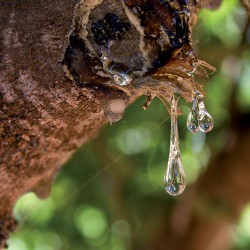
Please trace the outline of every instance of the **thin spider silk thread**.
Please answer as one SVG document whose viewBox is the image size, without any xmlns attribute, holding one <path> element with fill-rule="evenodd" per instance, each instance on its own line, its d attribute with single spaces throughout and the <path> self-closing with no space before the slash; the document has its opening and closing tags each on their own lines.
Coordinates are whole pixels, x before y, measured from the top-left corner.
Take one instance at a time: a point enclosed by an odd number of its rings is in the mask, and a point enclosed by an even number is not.
<svg viewBox="0 0 250 250">
<path fill-rule="evenodd" d="M 78 189 L 71 193 L 71 195 L 66 199 L 61 202 L 62 203 L 59 202 L 57 206 L 57 209 L 61 209 L 66 207 L 73 199 L 77 194 L 85 188 L 97 178 L 103 174 L 103 173 L 109 169 L 116 163 L 122 159 L 125 155 L 126 154 L 122 154 L 118 156 L 118 157 L 108 164 L 102 169 L 88 180 L 81 185 Z M 34 205 L 33 203 L 27 210 L 29 210 L 22 215 L 22 212 L 18 212 L 20 213 L 19 216 L 21 218 L 19 222 L 22 224 L 27 221 L 29 220 L 29 211 L 32 209 L 34 209 L 40 205 L 35 205 L 36 201 L 34 201 Z M 151 134 L 158 129 L 165 123 L 170 119 L 170 117 L 166 117 L 163 121 L 150 130 L 150 134 Z M 28 230 L 37 225 L 37 223 L 35 223 L 27 229 L 22 231 L 23 232 L 27 231 Z"/>
</svg>

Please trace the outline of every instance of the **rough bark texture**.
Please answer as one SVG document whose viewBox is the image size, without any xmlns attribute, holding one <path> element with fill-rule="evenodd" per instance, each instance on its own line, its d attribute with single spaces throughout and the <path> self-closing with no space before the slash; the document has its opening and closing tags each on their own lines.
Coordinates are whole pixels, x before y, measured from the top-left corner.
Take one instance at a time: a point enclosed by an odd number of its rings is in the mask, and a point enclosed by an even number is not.
<svg viewBox="0 0 250 250">
<path fill-rule="evenodd" d="M 198 10 L 198 5 L 190 5 L 191 15 L 190 24 L 186 23 L 173 13 L 175 7 L 161 11 L 162 18 L 167 17 L 165 25 L 169 31 L 174 30 L 173 39 L 168 41 L 170 44 L 162 49 L 163 54 L 157 55 L 158 46 L 152 50 L 152 46 L 157 46 L 153 40 L 148 38 L 146 56 L 138 55 L 141 59 L 139 64 L 129 62 L 135 70 L 143 71 L 146 64 L 146 72 L 136 77 L 132 86 L 124 87 L 117 86 L 112 83 L 112 73 L 103 70 L 99 57 L 101 50 L 97 45 L 107 41 L 94 37 L 89 43 L 78 26 L 87 14 L 82 12 L 78 13 L 79 9 L 84 2 L 78 5 L 77 1 L 58 0 L 54 1 L 45 0 L 7 1 L 0 0 L 0 7 L 0 149 L 0 247 L 5 244 L 9 232 L 15 228 L 16 224 L 12 217 L 12 208 L 18 197 L 29 190 L 34 190 L 40 197 L 46 197 L 46 192 L 49 188 L 58 169 L 71 155 L 75 149 L 93 137 L 101 126 L 107 121 L 104 111 L 111 122 L 119 119 L 126 105 L 139 95 L 144 94 L 163 95 L 167 100 L 174 91 L 180 92 L 189 102 L 193 86 L 200 88 L 189 74 L 193 70 L 198 68 L 200 64 L 194 57 L 190 57 L 191 48 L 188 38 L 189 34 L 184 33 L 181 27 L 176 27 L 170 17 L 174 17 L 187 26 L 193 24 Z M 175 1 L 180 11 L 187 8 L 186 1 Z M 134 3 L 147 5 L 147 1 L 123 1 L 129 6 Z M 133 39 L 139 39 L 142 34 L 135 29 L 131 34 Z M 111 104 L 121 101 L 121 109 L 117 112 Z M 96 43 L 94 50 L 96 54 L 89 54 L 90 45 Z M 119 1 L 108 1 L 119 9 L 121 5 Z M 129 53 L 118 63 L 125 63 L 130 57 Z M 156 1 L 152 1 L 159 10 L 163 8 Z M 146 25 L 142 28 L 157 30 L 157 28 Z M 93 72 L 94 66 L 100 66 L 96 70 L 103 73 Z M 208 5 L 210 1 L 204 1 L 201 5 Z M 97 12 L 92 18 L 100 18 Z M 119 41 L 120 37 L 113 36 L 114 40 Z M 187 45 L 189 50 L 181 49 Z M 153 64 L 160 58 L 159 64 Z M 165 64 L 169 66 L 157 69 Z M 80 41 L 76 42 L 75 34 Z M 110 60 L 115 61 L 115 55 Z M 83 49 L 82 42 L 86 48 Z M 74 16 L 76 6 L 76 16 Z M 160 24 L 155 22 L 156 26 Z"/>
<path fill-rule="evenodd" d="M 7 236 L 7 231 L 12 229 L 8 224 L 16 224 L 12 220 L 12 208 L 15 202 L 20 195 L 32 189 L 36 189 L 39 194 L 39 184 L 46 185 L 51 185 L 51 178 L 57 170 L 70 156 L 75 149 L 92 137 L 105 120 L 102 109 L 90 90 L 79 88 L 65 79 L 62 69 L 59 64 L 67 45 L 67 38 L 72 24 L 73 10 L 76 2 L 72 1 L 1 1 L 0 16 L 1 36 L 0 103 L 0 165 L 1 186 L 0 197 L 0 216 L 2 221 L 1 226 L 0 238 L 2 243 Z"/>
</svg>

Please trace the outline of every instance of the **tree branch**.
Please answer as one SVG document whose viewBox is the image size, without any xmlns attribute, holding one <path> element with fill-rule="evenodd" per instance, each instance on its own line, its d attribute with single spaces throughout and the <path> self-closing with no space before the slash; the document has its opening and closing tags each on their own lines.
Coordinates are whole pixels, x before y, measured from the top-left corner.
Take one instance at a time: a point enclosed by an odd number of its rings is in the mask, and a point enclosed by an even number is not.
<svg viewBox="0 0 250 250">
<path fill-rule="evenodd" d="M 16 224 L 12 216 L 12 208 L 19 196 L 32 189 L 41 197 L 45 197 L 56 173 L 61 165 L 66 161 L 78 147 L 95 136 L 97 131 L 107 120 L 105 116 L 112 122 L 119 120 L 126 106 L 141 94 L 163 96 L 168 100 L 173 92 L 178 92 L 189 102 L 191 98 L 191 92 L 194 87 L 202 91 L 200 87 L 189 74 L 199 68 L 199 61 L 194 57 L 190 43 L 189 25 L 186 11 L 191 11 L 193 16 L 197 14 L 195 2 L 190 4 L 192 8 L 177 0 L 175 5 L 164 6 L 156 1 L 123 1 L 119 2 L 109 1 L 86 1 L 77 5 L 77 1 L 59 0 L 55 1 L 43 0 L 9 1 L 0 1 L 0 45 L 0 174 L 1 185 L 0 190 L 0 246 L 4 246 L 9 233 L 15 228 Z M 100 57 L 103 52 L 109 53 L 109 63 L 119 63 L 139 74 L 133 79 L 133 84 L 124 87 L 115 85 L 111 68 L 104 68 Z M 95 31 L 99 26 L 93 26 L 93 22 L 102 22 L 108 7 L 120 15 L 119 20 L 114 16 L 116 24 L 123 25 L 118 34 L 111 24 L 107 37 Z M 151 2 L 155 11 L 146 16 L 140 11 Z M 92 35 L 88 26 L 92 20 Z M 140 20 L 144 20 L 144 26 L 140 26 Z M 158 20 L 158 12 L 161 8 L 161 15 Z M 123 75 L 118 69 L 118 76 Z M 130 33 L 123 37 L 125 31 Z M 165 29 L 170 33 L 161 32 Z"/>
</svg>

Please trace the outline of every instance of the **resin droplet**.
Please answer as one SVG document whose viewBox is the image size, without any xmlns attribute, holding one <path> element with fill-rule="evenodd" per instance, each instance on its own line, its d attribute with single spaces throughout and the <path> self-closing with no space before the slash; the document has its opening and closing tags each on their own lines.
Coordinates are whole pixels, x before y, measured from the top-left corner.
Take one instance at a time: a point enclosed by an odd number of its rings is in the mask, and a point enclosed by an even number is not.
<svg viewBox="0 0 250 250">
<path fill-rule="evenodd" d="M 198 116 L 198 103 L 197 96 L 194 96 L 192 102 L 192 108 L 190 109 L 187 121 L 187 128 L 193 133 L 195 133 L 199 131 Z"/>
<path fill-rule="evenodd" d="M 173 196 L 176 196 L 180 194 L 184 191 L 186 183 L 184 169 L 182 162 L 181 157 L 179 146 L 178 126 L 177 123 L 177 101 L 176 101 L 174 96 L 173 95 L 171 102 L 171 128 L 170 143 L 170 147 L 169 158 L 166 172 L 164 178 L 164 184 L 166 192 Z"/>
<path fill-rule="evenodd" d="M 113 79 L 115 83 L 121 86 L 125 86 L 131 84 L 133 80 L 134 76 L 134 74 L 132 70 L 124 65 L 120 63 L 115 62 L 111 60 L 107 57 L 103 55 L 102 54 L 101 58 L 103 65 L 103 69 L 108 73 L 112 75 L 113 75 Z"/>
<path fill-rule="evenodd" d="M 121 99 L 112 99 L 102 104 L 104 111 L 105 114 L 111 124 L 120 120 L 122 117 L 126 107 L 127 107 L 127 104 L 125 100 Z"/>
<path fill-rule="evenodd" d="M 206 133 L 212 130 L 214 126 L 213 118 L 212 117 L 207 111 L 205 108 L 204 102 L 202 101 L 200 101 L 198 105 L 199 107 L 199 113 L 198 118 L 199 128 L 201 132 L 205 132 Z"/>
<path fill-rule="evenodd" d="M 207 133 L 208 132 L 212 130 L 214 125 L 213 119 L 209 113 L 207 111 L 205 107 L 203 95 L 199 92 L 199 91 L 195 90 L 193 92 L 193 96 L 192 107 L 190 110 L 187 121 L 187 128 L 193 133 L 195 133 L 199 131 Z"/>
<path fill-rule="evenodd" d="M 185 175 L 183 166 L 180 155 L 178 154 L 173 157 L 169 157 L 169 159 L 166 173 L 164 177 L 164 183 L 166 192 L 173 196 L 176 196 L 180 194 L 184 191 L 186 183 L 185 179 Z"/>
<path fill-rule="evenodd" d="M 196 110 L 190 109 L 187 120 L 187 128 L 193 133 L 195 133 L 199 131 L 198 116 L 198 110 Z"/>
<path fill-rule="evenodd" d="M 123 74 L 119 75 L 115 74 L 113 77 L 114 80 L 116 84 L 120 85 L 121 86 L 125 86 L 131 84 L 131 83 L 133 79 L 133 77 L 132 79 L 129 75 Z"/>
</svg>

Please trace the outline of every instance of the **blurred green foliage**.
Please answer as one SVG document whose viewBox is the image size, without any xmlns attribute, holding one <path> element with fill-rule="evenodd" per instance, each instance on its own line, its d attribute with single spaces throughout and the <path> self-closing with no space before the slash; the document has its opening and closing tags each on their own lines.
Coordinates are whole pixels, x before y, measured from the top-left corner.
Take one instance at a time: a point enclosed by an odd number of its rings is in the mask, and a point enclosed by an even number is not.
<svg viewBox="0 0 250 250">
<path fill-rule="evenodd" d="M 139 249 L 143 242 L 150 242 L 157 235 L 158 229 L 163 227 L 164 221 L 168 220 L 169 213 L 177 198 L 171 197 L 165 193 L 163 185 L 163 178 L 168 158 L 170 122 L 169 116 L 163 104 L 156 98 L 146 112 L 141 108 L 145 98 L 140 98 L 126 110 L 124 117 L 117 123 L 105 126 L 97 138 L 77 151 L 69 162 L 63 167 L 54 184 L 50 198 L 44 201 L 40 200 L 32 193 L 25 194 L 18 202 L 14 212 L 16 217 L 22 224 L 18 232 L 13 235 L 9 241 L 9 250 L 57 250 L 61 249 L 86 250 L 124 250 Z M 207 108 L 215 120 L 215 129 L 207 135 L 200 133 L 193 135 L 186 130 L 186 119 L 189 106 L 182 99 L 179 104 L 185 114 L 178 119 L 179 124 L 180 146 L 187 179 L 189 185 L 195 182 L 199 176 L 206 168 L 210 155 L 218 153 L 224 147 L 224 138 L 227 131 L 227 125 L 230 121 L 229 106 L 229 98 L 233 87 L 232 80 L 236 81 L 238 85 L 237 99 L 242 109 L 249 112 L 250 102 L 250 49 L 244 48 L 241 53 L 235 52 L 241 43 L 242 35 L 246 25 L 246 13 L 236 0 L 226 0 L 217 11 L 203 10 L 200 15 L 200 20 L 196 28 L 194 39 L 200 40 L 197 46 L 199 53 L 199 59 L 206 60 L 217 67 L 217 73 L 211 76 L 207 82 L 205 89 L 207 93 L 205 101 Z M 234 250 L 245 250 L 250 248 L 250 204 L 243 212 L 239 224 L 235 229 L 234 242 Z M 230 67 L 232 60 L 235 64 L 233 71 Z"/>
</svg>

